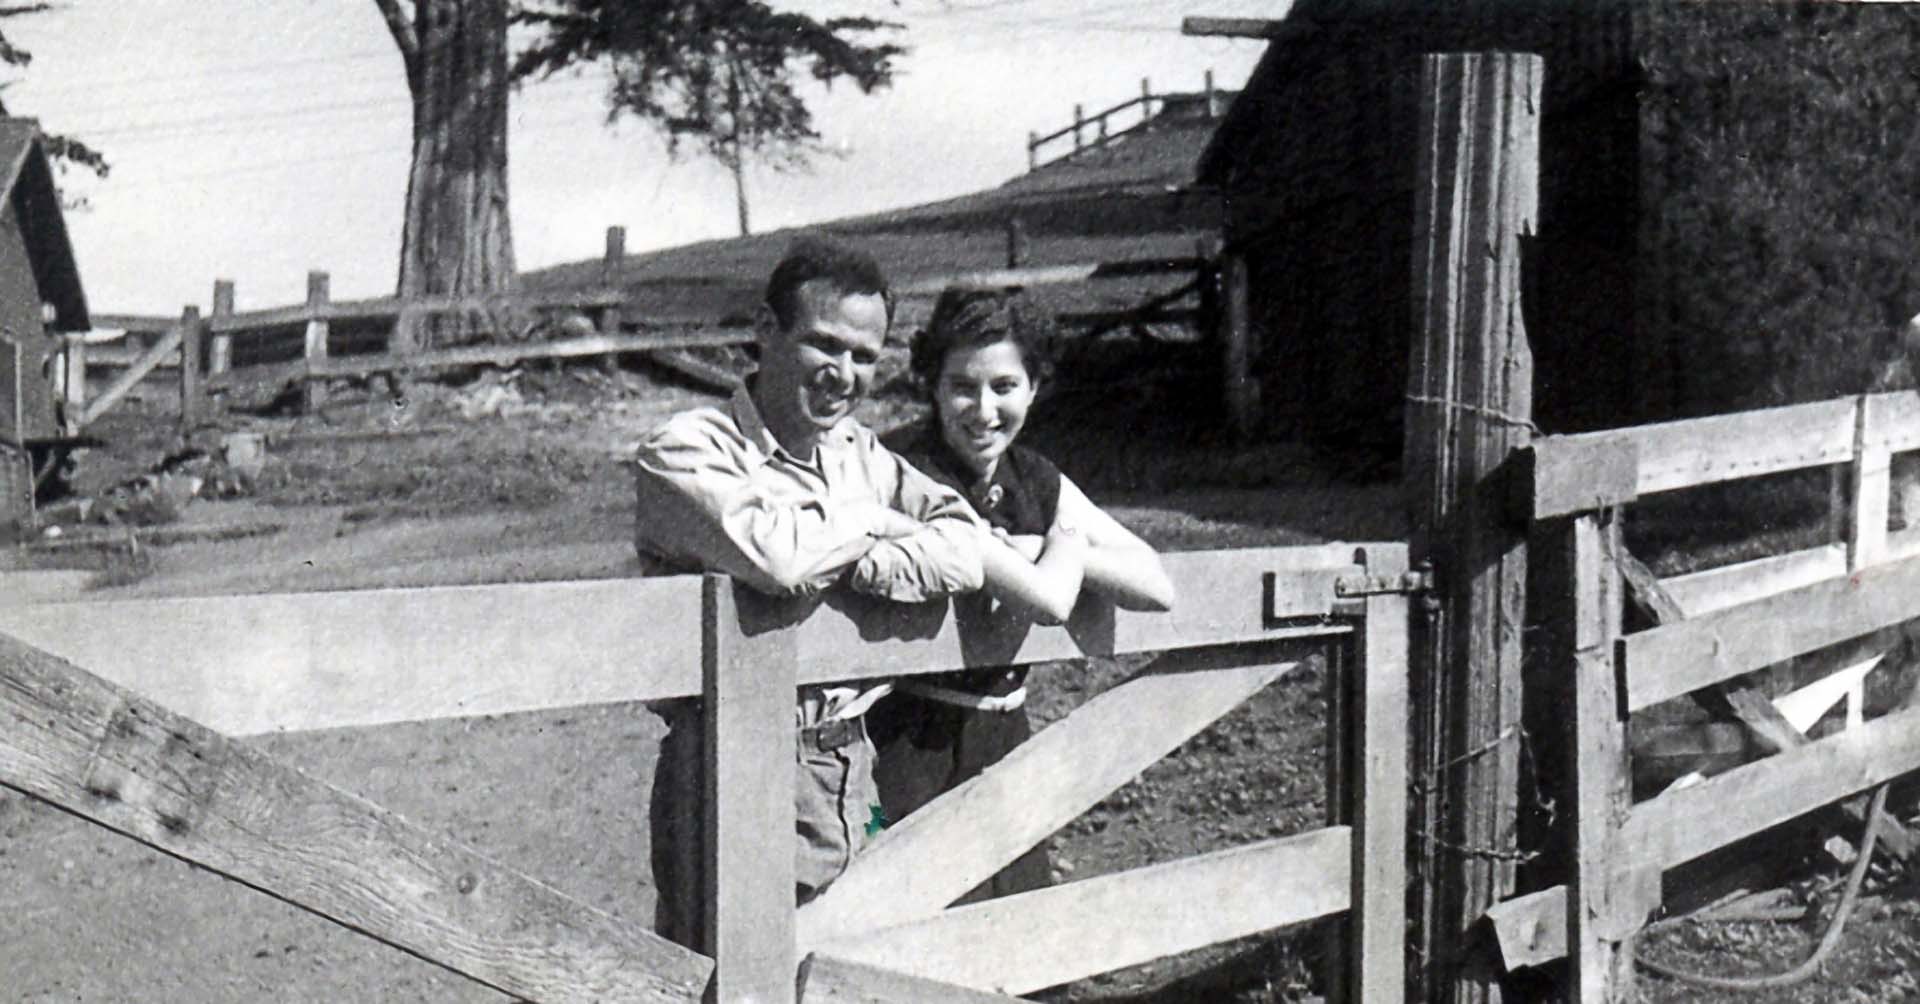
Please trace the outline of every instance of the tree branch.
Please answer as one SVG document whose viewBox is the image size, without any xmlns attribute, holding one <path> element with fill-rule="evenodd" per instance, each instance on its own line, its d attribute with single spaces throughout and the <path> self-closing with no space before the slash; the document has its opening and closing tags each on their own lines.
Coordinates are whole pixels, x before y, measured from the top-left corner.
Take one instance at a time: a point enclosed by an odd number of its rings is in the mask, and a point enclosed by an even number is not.
<svg viewBox="0 0 1920 1004">
<path fill-rule="evenodd" d="M 419 47 L 413 23 L 402 5 L 402 0 L 375 0 L 401 55 L 410 82 L 418 77 Z"/>
</svg>

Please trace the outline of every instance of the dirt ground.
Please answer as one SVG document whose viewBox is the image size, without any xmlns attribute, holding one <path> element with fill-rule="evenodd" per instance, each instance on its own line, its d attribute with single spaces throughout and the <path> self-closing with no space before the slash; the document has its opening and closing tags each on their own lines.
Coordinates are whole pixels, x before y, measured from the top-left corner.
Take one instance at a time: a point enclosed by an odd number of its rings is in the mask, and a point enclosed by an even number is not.
<svg viewBox="0 0 1920 1004">
<path fill-rule="evenodd" d="M 103 596 L 212 594 L 593 577 L 630 574 L 631 487 L 621 462 L 640 435 L 671 411 L 709 397 L 629 371 L 610 378 L 579 367 L 415 388 L 404 401 L 381 388 L 336 387 L 335 405 L 318 417 L 229 416 L 225 427 L 264 431 L 279 441 L 247 499 L 192 504 L 183 514 L 186 540 L 127 557 L 77 548 L 36 559 L 98 567 L 91 591 Z M 7 791 L 0 794 L 0 1000 L 222 1004 L 257 1001 L 492 1001 L 506 998 L 443 970 Z M 644 816 L 660 722 L 637 704 L 259 737 L 265 751 L 622 917 L 645 923 L 652 911 Z M 1057 833 L 1052 845 L 1062 880 L 1078 879 L 1323 825 L 1324 664 L 1307 663 Z M 1174 477 L 1135 453 L 1180 452 L 1149 436 L 1130 451 L 1077 442 L 1069 419 L 1035 434 L 1077 448 L 1091 494 L 1161 548 L 1184 548 L 1400 537 L 1395 485 L 1378 474 L 1364 481 L 1299 449 L 1204 444 Z M 1241 941 L 1046 992 L 1053 1000 L 1285 1002 L 1325 993 L 1318 931 L 1311 929 Z M 1647 977 L 1645 1000 L 1879 1001 L 1911 996 L 1920 962 L 1920 909 L 1902 869 L 1882 867 L 1825 978 L 1800 988 L 1755 996 L 1718 995 Z M 1794 923 L 1675 928 L 1648 939 L 1650 952 L 1703 969 L 1784 968 L 1810 949 L 1819 929 Z M 83 459 L 75 483 L 90 492 L 150 465 L 170 447 L 164 399 L 115 413 L 101 432 L 110 445 Z M 1032 681 L 1034 717 L 1048 723 L 1138 667 L 1138 660 L 1043 665 Z M 912 413 L 911 405 L 884 400 L 869 421 L 883 426 Z M 1103 405 L 1123 428 L 1141 417 Z M 337 438 L 373 430 L 395 434 L 379 440 Z M 1807 889 L 1837 871 L 1812 868 Z M 1055 449 L 1070 474 L 1080 474 L 1070 454 Z M 104 531 L 74 528 L 70 542 Z"/>
</svg>

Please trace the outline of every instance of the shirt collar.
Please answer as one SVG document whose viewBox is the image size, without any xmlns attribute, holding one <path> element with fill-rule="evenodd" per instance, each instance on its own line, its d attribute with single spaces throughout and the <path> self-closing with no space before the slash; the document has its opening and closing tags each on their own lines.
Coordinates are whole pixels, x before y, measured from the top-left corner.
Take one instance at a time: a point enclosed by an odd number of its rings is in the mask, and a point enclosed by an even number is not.
<svg viewBox="0 0 1920 1004">
<path fill-rule="evenodd" d="M 785 449 L 766 425 L 751 392 L 757 373 L 748 375 L 741 385 L 734 390 L 730 403 L 732 416 L 744 437 L 757 446 L 765 457 L 783 455 L 800 462 L 812 462 L 812 458 L 798 458 Z M 857 421 L 850 415 L 841 420 L 820 439 L 816 449 L 830 449 L 853 443 L 856 438 Z"/>
<path fill-rule="evenodd" d="M 777 439 L 767 427 L 751 394 L 752 378 L 748 377 L 732 394 L 730 405 L 733 418 L 741 433 L 767 456 L 771 456 L 781 449 Z"/>
</svg>

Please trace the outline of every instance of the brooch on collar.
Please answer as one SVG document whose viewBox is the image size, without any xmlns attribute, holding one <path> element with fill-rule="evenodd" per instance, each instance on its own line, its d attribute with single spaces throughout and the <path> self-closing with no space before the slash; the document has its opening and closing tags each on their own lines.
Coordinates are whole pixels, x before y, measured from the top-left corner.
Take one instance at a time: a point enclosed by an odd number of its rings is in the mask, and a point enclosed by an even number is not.
<svg viewBox="0 0 1920 1004">
<path fill-rule="evenodd" d="M 997 507 L 1003 501 L 1005 494 L 1003 486 L 997 483 L 989 486 L 984 497 L 984 504 L 990 508 Z"/>
</svg>

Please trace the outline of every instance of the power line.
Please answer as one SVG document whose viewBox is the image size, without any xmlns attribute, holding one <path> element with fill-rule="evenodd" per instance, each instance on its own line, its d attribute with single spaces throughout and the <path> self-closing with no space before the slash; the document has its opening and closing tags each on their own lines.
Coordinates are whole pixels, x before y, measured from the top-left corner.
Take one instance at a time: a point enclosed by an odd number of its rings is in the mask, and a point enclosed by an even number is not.
<svg viewBox="0 0 1920 1004">
<path fill-rule="evenodd" d="M 34 96 L 54 96 L 78 93 L 91 93 L 104 88 L 122 87 L 155 82 L 179 82 L 248 74 L 261 71 L 279 72 L 290 66 L 303 66 L 327 63 L 350 63 L 387 56 L 398 57 L 398 49 L 391 47 L 375 50 L 359 50 L 347 53 L 270 60 L 240 64 L 231 64 L 215 69 L 184 72 L 177 68 L 170 71 L 125 77 L 92 78 L 84 83 L 52 87 L 42 87 L 32 83 L 27 76 L 4 82 L 8 86 L 23 86 Z"/>
</svg>

